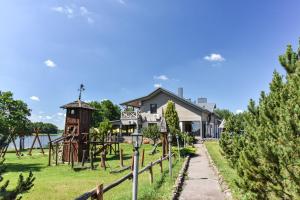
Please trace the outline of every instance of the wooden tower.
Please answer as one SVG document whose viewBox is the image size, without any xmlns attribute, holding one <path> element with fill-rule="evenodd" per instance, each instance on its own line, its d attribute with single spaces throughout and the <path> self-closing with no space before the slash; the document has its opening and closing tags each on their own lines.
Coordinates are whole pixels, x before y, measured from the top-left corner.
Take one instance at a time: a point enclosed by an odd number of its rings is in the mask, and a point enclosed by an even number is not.
<svg viewBox="0 0 300 200">
<path fill-rule="evenodd" d="M 64 162 L 69 162 L 73 160 L 75 162 L 82 162 L 83 153 L 85 152 L 84 159 L 88 158 L 89 142 L 89 129 L 90 129 L 92 113 L 95 109 L 88 104 L 80 100 L 80 97 L 78 100 L 62 106 L 60 107 L 66 109 L 66 114 L 65 127 L 63 137 L 64 137 L 63 148 L 63 154 L 62 158 Z"/>
</svg>

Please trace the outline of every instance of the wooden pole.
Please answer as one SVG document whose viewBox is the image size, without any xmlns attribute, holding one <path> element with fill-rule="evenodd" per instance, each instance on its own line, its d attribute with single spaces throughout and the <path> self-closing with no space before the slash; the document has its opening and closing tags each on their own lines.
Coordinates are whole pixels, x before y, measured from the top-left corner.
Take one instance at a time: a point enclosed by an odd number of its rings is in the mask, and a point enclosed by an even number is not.
<svg viewBox="0 0 300 200">
<path fill-rule="evenodd" d="M 152 163 L 151 161 L 149 170 L 150 176 L 150 184 L 154 183 L 153 182 L 153 172 L 152 167 Z"/>
<path fill-rule="evenodd" d="M 142 152 L 141 164 L 142 168 L 144 165 L 144 158 L 145 150 L 144 148 Z"/>
<path fill-rule="evenodd" d="M 124 166 L 123 161 L 123 149 L 120 150 L 120 156 L 119 154 L 120 158 L 120 167 L 123 167 Z"/>
<path fill-rule="evenodd" d="M 93 153 L 92 148 L 91 146 L 90 155 L 90 160 L 91 168 L 93 171 L 94 166 L 93 165 Z"/>
<path fill-rule="evenodd" d="M 162 158 L 164 157 L 161 157 L 161 160 L 159 164 L 160 164 L 160 169 L 162 170 L 160 170 L 162 174 L 163 172 L 163 162 Z"/>
<path fill-rule="evenodd" d="M 97 186 L 97 193 L 96 191 L 97 195 L 96 199 L 99 200 L 103 200 L 103 184 L 101 184 Z"/>
<path fill-rule="evenodd" d="M 34 139 L 31 147 L 28 154 L 29 155 L 31 156 L 32 154 L 31 153 L 33 148 L 36 141 L 37 136 L 35 134 L 35 138 Z"/>
<path fill-rule="evenodd" d="M 72 149 L 74 149 L 72 144 L 71 147 L 71 166 L 73 169 L 74 165 L 74 150 Z"/>
<path fill-rule="evenodd" d="M 56 154 L 55 157 L 56 158 L 55 163 L 56 167 L 58 164 L 58 143 L 56 143 L 56 147 L 54 148 L 56 148 L 55 153 Z"/>
<path fill-rule="evenodd" d="M 83 150 L 82 161 L 82 168 L 84 166 L 85 158 L 86 150 Z"/>
<path fill-rule="evenodd" d="M 103 167 L 106 171 L 106 167 L 105 160 L 106 154 L 105 149 L 101 152 L 101 167 Z"/>
<path fill-rule="evenodd" d="M 38 133 L 37 134 L 37 140 L 41 149 L 43 155 L 44 153 L 44 152 L 43 148 L 41 144 L 41 141 L 40 141 Z"/>
<path fill-rule="evenodd" d="M 18 150 L 14 139 L 12 139 L 12 142 L 14 146 L 16 153 L 17 156 L 20 157 L 19 151 Z"/>
<path fill-rule="evenodd" d="M 71 140 L 70 138 L 69 144 L 69 148 L 68 151 L 69 149 L 68 154 L 68 165 L 70 165 L 71 159 Z"/>
<path fill-rule="evenodd" d="M 49 145 L 49 155 L 48 162 L 48 166 L 51 166 L 51 154 L 52 146 L 52 142 L 50 142 Z"/>
</svg>

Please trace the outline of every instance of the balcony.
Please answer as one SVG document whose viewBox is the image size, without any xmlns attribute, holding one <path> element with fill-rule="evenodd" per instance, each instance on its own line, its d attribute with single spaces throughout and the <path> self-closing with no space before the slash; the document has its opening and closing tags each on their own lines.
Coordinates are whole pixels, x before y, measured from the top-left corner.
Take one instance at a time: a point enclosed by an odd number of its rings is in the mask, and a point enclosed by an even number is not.
<svg viewBox="0 0 300 200">
<path fill-rule="evenodd" d="M 121 120 L 123 125 L 133 125 L 138 123 L 139 120 L 140 122 L 140 111 L 122 111 L 121 114 Z"/>
</svg>

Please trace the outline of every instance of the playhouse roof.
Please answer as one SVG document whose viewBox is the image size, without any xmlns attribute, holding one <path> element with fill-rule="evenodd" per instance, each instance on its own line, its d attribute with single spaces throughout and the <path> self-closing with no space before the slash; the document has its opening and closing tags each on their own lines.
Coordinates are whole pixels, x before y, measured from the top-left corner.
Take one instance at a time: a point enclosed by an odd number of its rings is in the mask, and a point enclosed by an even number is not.
<svg viewBox="0 0 300 200">
<path fill-rule="evenodd" d="M 87 103 L 78 99 L 78 100 L 75 101 L 64 105 L 60 107 L 64 109 L 73 108 L 81 108 L 91 110 L 97 110 L 91 106 Z"/>
</svg>

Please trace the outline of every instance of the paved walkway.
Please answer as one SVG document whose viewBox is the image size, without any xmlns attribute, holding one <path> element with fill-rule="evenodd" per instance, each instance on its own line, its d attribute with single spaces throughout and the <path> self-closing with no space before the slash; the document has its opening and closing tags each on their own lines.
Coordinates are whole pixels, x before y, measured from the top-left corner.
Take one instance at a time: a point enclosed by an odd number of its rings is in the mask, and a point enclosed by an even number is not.
<svg viewBox="0 0 300 200">
<path fill-rule="evenodd" d="M 181 195 L 179 199 L 182 200 L 224 200 L 225 196 L 221 189 L 220 185 L 219 185 L 217 176 L 214 173 L 213 169 L 209 165 L 209 160 L 206 154 L 203 145 L 205 144 L 196 144 L 197 150 L 197 156 L 191 158 L 188 170 L 188 176 L 185 181 Z"/>
</svg>

